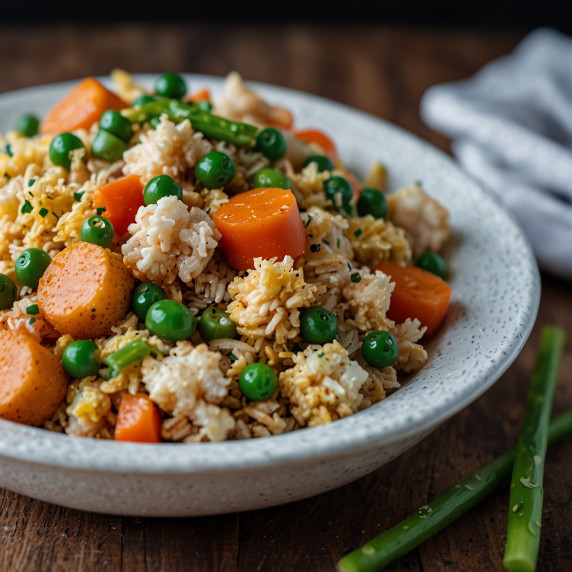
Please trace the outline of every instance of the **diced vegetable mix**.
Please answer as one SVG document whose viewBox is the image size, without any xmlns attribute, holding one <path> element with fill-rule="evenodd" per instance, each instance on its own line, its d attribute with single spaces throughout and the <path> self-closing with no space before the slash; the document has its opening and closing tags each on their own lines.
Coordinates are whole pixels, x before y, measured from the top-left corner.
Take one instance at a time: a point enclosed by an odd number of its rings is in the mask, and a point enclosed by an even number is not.
<svg viewBox="0 0 572 572">
<path fill-rule="evenodd" d="M 0 360 L 0 417 L 80 436 L 148 442 L 172 441 L 195 442 L 267 436 L 334 421 L 377 403 L 399 386 L 399 374 L 420 370 L 428 357 L 422 342 L 438 330 L 447 312 L 451 293 L 439 252 L 450 237 L 449 212 L 418 185 L 388 193 L 385 169 L 379 161 L 361 179 L 346 166 L 331 135 L 314 126 L 297 126 L 292 111 L 251 91 L 236 72 L 230 73 L 220 94 L 202 86 L 189 86 L 184 77 L 171 71 L 160 76 L 150 90 L 138 85 L 126 71 L 113 71 L 114 89 L 90 77 L 76 84 L 42 120 L 31 113 L 17 120 L 14 130 L 0 138 L 1 179 L 0 238 L 0 342 L 16 349 L 18 361 Z M 46 364 L 54 381 L 49 387 L 40 382 L 36 363 Z M 433 208 L 433 221 L 422 220 L 426 204 Z M 16 419 L 11 411 L 23 405 L 23 413 Z"/>
</svg>

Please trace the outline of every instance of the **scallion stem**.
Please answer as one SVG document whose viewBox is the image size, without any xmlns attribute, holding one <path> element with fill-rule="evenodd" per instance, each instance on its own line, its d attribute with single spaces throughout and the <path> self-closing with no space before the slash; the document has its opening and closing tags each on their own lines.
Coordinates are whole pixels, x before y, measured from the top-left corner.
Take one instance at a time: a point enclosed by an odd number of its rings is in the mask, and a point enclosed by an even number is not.
<svg viewBox="0 0 572 572">
<path fill-rule="evenodd" d="M 558 371 L 558 366 L 564 346 L 565 334 L 561 328 L 549 326 L 542 330 L 539 354 L 530 385 L 523 424 L 519 435 L 512 475 L 507 525 L 507 539 L 503 562 L 503 566 L 510 572 L 533 572 L 536 567 L 540 542 L 540 532 L 543 498 L 543 475 L 548 436 L 548 428 Z"/>
</svg>

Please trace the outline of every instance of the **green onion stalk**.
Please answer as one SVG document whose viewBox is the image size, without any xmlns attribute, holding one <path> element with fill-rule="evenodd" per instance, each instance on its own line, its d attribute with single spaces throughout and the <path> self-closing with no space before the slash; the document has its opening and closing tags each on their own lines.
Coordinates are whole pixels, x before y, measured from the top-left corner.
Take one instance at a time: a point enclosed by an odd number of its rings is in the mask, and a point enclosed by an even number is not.
<svg viewBox="0 0 572 572">
<path fill-rule="evenodd" d="M 560 358 L 564 347 L 565 333 L 560 327 L 547 327 L 542 331 L 539 355 L 530 385 L 523 424 L 519 435 L 512 475 L 507 526 L 507 539 L 503 562 L 503 566 L 510 572 L 534 572 L 538 558 L 543 498 L 543 475 L 548 436 L 548 429 Z"/>
<path fill-rule="evenodd" d="M 338 563 L 338 569 L 342 572 L 373 572 L 381 569 L 412 550 L 453 522 L 479 503 L 510 478 L 517 450 L 513 449 L 485 466 L 418 510 L 398 524 L 344 557 Z M 543 342 L 538 358 L 539 370 L 554 378 L 561 353 L 560 335 L 554 335 L 552 328 L 548 334 L 543 334 Z M 572 432 L 572 411 L 568 411 L 555 419 L 548 425 L 547 440 L 549 446 Z M 553 342 L 547 344 L 546 337 Z"/>
</svg>

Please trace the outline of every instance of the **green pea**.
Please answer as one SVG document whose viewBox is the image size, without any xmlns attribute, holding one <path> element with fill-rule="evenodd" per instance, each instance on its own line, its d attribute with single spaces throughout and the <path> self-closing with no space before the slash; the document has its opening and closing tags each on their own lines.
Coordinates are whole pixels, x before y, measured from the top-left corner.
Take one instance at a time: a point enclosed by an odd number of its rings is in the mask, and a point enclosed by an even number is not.
<svg viewBox="0 0 572 572">
<path fill-rule="evenodd" d="M 362 343 L 361 348 L 362 355 L 368 364 L 380 369 L 393 365 L 397 359 L 398 355 L 398 343 L 394 336 L 389 332 L 380 330 L 367 334 Z"/>
<path fill-rule="evenodd" d="M 277 129 L 273 127 L 269 127 L 261 130 L 257 135 L 255 145 L 255 150 L 260 151 L 263 155 L 272 160 L 277 160 L 285 155 L 287 148 L 287 143 L 283 134 Z"/>
<path fill-rule="evenodd" d="M 338 322 L 336 317 L 333 313 L 322 307 L 318 306 L 312 306 L 305 310 L 302 315 L 300 322 L 300 332 L 305 341 L 315 344 L 324 344 L 333 341 L 338 332 Z"/>
<path fill-rule="evenodd" d="M 111 163 L 121 159 L 127 147 L 126 143 L 122 139 L 111 133 L 102 129 L 99 129 L 92 142 L 90 154 L 95 157 Z"/>
<path fill-rule="evenodd" d="M 239 377 L 239 387 L 243 394 L 249 399 L 253 401 L 265 401 L 271 398 L 274 394 L 278 385 L 276 374 L 272 368 L 266 364 L 260 363 L 253 363 L 246 366 L 242 371 Z"/>
<path fill-rule="evenodd" d="M 332 162 L 328 157 L 321 155 L 312 155 L 306 159 L 303 165 L 303 168 L 307 167 L 309 164 L 313 163 L 317 164 L 318 172 L 330 171 L 330 172 L 334 170 L 334 166 Z"/>
<path fill-rule="evenodd" d="M 233 161 L 227 154 L 217 151 L 212 151 L 201 158 L 197 163 L 195 170 L 195 175 L 198 181 L 205 187 L 211 189 L 219 189 L 223 187 L 233 179 L 236 173 L 236 168 Z"/>
<path fill-rule="evenodd" d="M 237 335 L 236 325 L 231 321 L 230 316 L 224 309 L 216 306 L 211 306 L 202 313 L 199 323 L 199 330 L 203 339 L 208 342 L 214 339 L 227 338 L 235 338 Z"/>
<path fill-rule="evenodd" d="M 40 280 L 51 261 L 51 258 L 47 252 L 38 248 L 28 248 L 23 251 L 16 260 L 15 267 L 16 278 L 23 284 L 32 288 L 37 288 Z"/>
<path fill-rule="evenodd" d="M 0 310 L 4 310 L 12 307 L 17 298 L 18 291 L 16 286 L 10 277 L 4 274 L 0 273 Z"/>
<path fill-rule="evenodd" d="M 152 334 L 156 335 L 165 340 L 173 342 L 190 338 L 196 329 L 197 321 L 191 310 L 182 304 L 174 300 L 164 299 L 153 303 L 149 308 L 145 320 L 145 326 Z"/>
<path fill-rule="evenodd" d="M 170 72 L 162 74 L 155 82 L 155 93 L 158 95 L 174 99 L 181 99 L 187 92 L 187 86 L 185 81 L 179 74 Z"/>
<path fill-rule="evenodd" d="M 39 130 L 40 121 L 38 117 L 32 114 L 24 114 L 19 117 L 15 125 L 14 130 L 19 134 L 24 136 L 28 138 L 32 137 L 38 134 Z"/>
<path fill-rule="evenodd" d="M 292 189 L 292 183 L 288 176 L 284 173 L 275 169 L 269 168 L 263 168 L 255 173 L 252 184 L 252 188 L 269 188 Z"/>
<path fill-rule="evenodd" d="M 445 280 L 447 272 L 447 264 L 443 258 L 437 253 L 430 251 L 425 251 L 415 262 L 415 266 L 416 266 L 439 277 L 444 280 Z"/>
<path fill-rule="evenodd" d="M 202 100 L 194 104 L 194 106 L 200 109 L 209 113 L 212 111 L 213 106 L 211 102 L 207 100 Z"/>
<path fill-rule="evenodd" d="M 326 195 L 332 202 L 337 211 L 352 216 L 353 212 L 353 207 L 352 203 L 354 195 L 351 183 L 344 176 L 333 176 L 323 181 L 323 187 Z"/>
<path fill-rule="evenodd" d="M 145 186 L 143 193 L 143 198 L 145 205 L 155 204 L 162 198 L 168 196 L 175 196 L 181 201 L 183 195 L 181 186 L 171 177 L 167 175 L 159 175 L 150 179 Z"/>
<path fill-rule="evenodd" d="M 80 379 L 85 377 L 97 375 L 100 365 L 96 359 L 95 354 L 99 347 L 93 341 L 87 340 L 77 340 L 70 343 L 65 349 L 62 355 L 62 364 L 64 368 L 73 378 Z"/>
<path fill-rule="evenodd" d="M 104 130 L 114 135 L 127 143 L 133 135 L 133 131 L 131 123 L 126 117 L 116 110 L 107 110 L 101 115 L 99 123 L 100 129 Z"/>
<path fill-rule="evenodd" d="M 155 101 L 157 99 L 152 96 L 147 94 L 143 94 L 137 98 L 132 102 L 131 106 L 134 107 Z"/>
<path fill-rule="evenodd" d="M 151 282 L 141 282 L 135 289 L 132 295 L 131 302 L 131 307 L 141 322 L 145 322 L 146 316 L 149 309 L 155 302 L 165 299 L 165 293 L 161 287 Z"/>
<path fill-rule="evenodd" d="M 357 208 L 359 216 L 371 215 L 375 218 L 386 218 L 388 211 L 388 202 L 384 193 L 374 188 L 365 188 L 361 190 L 357 203 Z"/>
<path fill-rule="evenodd" d="M 100 215 L 93 215 L 85 220 L 82 225 L 80 233 L 82 241 L 95 244 L 105 248 L 111 245 L 114 237 L 114 228 L 112 223 L 106 218 Z"/>
<path fill-rule="evenodd" d="M 53 138 L 50 144 L 49 151 L 49 157 L 53 164 L 69 169 L 71 166 L 71 162 L 70 153 L 74 150 L 84 148 L 84 145 L 81 139 L 77 136 L 71 133 L 61 133 Z"/>
</svg>

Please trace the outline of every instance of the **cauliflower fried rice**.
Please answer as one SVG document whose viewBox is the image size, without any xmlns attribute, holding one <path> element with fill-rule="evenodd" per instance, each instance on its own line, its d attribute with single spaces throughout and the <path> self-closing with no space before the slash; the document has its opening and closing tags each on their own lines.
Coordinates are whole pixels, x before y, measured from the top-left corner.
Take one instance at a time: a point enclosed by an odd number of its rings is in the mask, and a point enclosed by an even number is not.
<svg viewBox="0 0 572 572">
<path fill-rule="evenodd" d="M 187 340 L 168 341 L 152 333 L 131 309 L 106 335 L 94 338 L 100 362 L 138 338 L 157 350 L 111 376 L 100 374 L 70 380 L 65 398 L 43 428 L 76 436 L 113 439 L 119 409 L 125 394 L 146 394 L 159 410 L 162 441 L 197 442 L 265 437 L 328 423 L 361 411 L 400 388 L 400 379 L 423 368 L 428 356 L 422 344 L 425 328 L 416 318 L 397 323 L 387 316 L 395 284 L 388 275 L 373 268 L 383 260 L 409 266 L 425 251 L 440 252 L 451 234 L 448 212 L 417 183 L 389 194 L 385 191 L 385 171 L 376 164 L 358 185 L 378 188 L 387 195 L 389 210 L 385 219 L 339 212 L 324 191 L 324 181 L 333 175 L 357 179 L 336 155 L 332 171 L 320 171 L 315 163 L 303 164 L 310 155 L 325 153 L 319 145 L 296 138 L 289 129 L 282 129 L 288 145 L 285 155 L 272 161 L 252 145 L 242 146 L 208 137 L 194 128 L 189 120 L 176 121 L 164 113 L 155 123 L 136 125 L 121 159 L 111 162 L 92 157 L 89 152 L 99 124 L 74 131 L 85 147 L 72 152 L 70 169 L 54 165 L 49 156 L 50 134 L 25 137 L 13 131 L 0 136 L 0 252 L 0 272 L 15 281 L 19 295 L 13 306 L 0 312 L 0 329 L 24 330 L 60 358 L 74 337 L 57 331 L 40 312 L 31 321 L 29 309 L 38 303 L 36 289 L 19 283 L 14 272 L 15 261 L 26 248 L 40 248 L 52 257 L 81 239 L 82 222 L 99 212 L 92 201 L 97 189 L 124 176 L 137 175 L 144 182 L 159 175 L 169 175 L 182 187 L 182 199 L 169 195 L 139 208 L 126 236 L 116 237 L 108 248 L 111 256 L 121 261 L 136 282 L 153 282 L 162 288 L 167 298 L 187 306 L 199 321 L 206 308 L 214 305 L 227 311 L 238 332 L 235 338 L 204 339 L 198 327 Z M 288 175 L 306 233 L 307 249 L 301 257 L 254 258 L 253 268 L 238 270 L 229 265 L 220 246 L 221 235 L 212 217 L 232 197 L 251 188 L 253 175 L 267 166 Z M 227 76 L 223 92 L 212 98 L 212 114 L 262 128 L 282 120 L 287 112 L 253 92 L 235 71 Z M 195 177 L 195 166 L 210 151 L 223 151 L 237 167 L 233 180 L 220 188 L 206 188 Z M 339 328 L 335 339 L 325 344 L 308 343 L 301 334 L 301 320 L 305 310 L 318 305 L 334 314 Z M 257 401 L 245 397 L 238 380 L 246 365 L 264 363 L 276 373 L 277 387 L 271 398 Z M 398 342 L 398 357 L 392 365 L 380 368 L 369 365 L 359 348 L 370 331 L 389 331 Z M 117 69 L 112 75 L 118 95 L 128 104 L 146 92 L 128 73 Z"/>
</svg>

